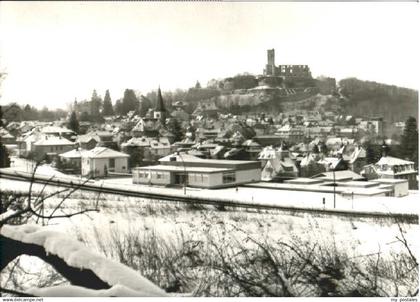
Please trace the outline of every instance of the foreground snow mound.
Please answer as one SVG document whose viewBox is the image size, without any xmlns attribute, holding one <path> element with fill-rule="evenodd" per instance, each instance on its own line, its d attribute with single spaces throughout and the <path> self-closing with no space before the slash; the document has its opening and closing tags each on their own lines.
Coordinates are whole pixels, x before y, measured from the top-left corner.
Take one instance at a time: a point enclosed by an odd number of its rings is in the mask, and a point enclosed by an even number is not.
<svg viewBox="0 0 420 302">
<path fill-rule="evenodd" d="M 91 251 L 84 245 L 81 242 L 68 238 L 68 235 L 50 230 L 36 225 L 25 225 L 17 226 L 5 225 L 0 229 L 0 234 L 8 238 L 26 243 L 43 246 L 48 253 L 53 254 L 61 258 L 70 266 L 82 269 L 89 269 L 95 273 L 97 277 L 110 285 L 110 289 L 101 291 L 91 290 L 80 287 L 70 287 L 76 289 L 75 296 L 89 295 L 90 292 L 94 292 L 100 295 L 116 295 L 120 294 L 123 296 L 167 296 L 167 293 L 156 285 L 132 269 L 115 261 L 110 260 L 98 254 Z M 45 289 L 45 294 L 49 294 L 53 295 L 54 292 L 62 290 L 67 294 L 71 290 L 67 287 L 53 288 Z"/>
</svg>

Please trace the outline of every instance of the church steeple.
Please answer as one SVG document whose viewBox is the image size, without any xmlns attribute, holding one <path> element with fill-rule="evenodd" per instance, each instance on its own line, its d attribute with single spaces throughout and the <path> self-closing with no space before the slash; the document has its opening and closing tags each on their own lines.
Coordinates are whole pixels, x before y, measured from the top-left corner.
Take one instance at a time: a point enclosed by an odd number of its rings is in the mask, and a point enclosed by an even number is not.
<svg viewBox="0 0 420 302">
<path fill-rule="evenodd" d="M 155 108 L 154 113 L 154 118 L 159 119 L 162 121 L 165 121 L 166 117 L 166 111 L 163 98 L 161 92 L 160 86 L 159 86 L 157 94 L 157 99 Z"/>
</svg>

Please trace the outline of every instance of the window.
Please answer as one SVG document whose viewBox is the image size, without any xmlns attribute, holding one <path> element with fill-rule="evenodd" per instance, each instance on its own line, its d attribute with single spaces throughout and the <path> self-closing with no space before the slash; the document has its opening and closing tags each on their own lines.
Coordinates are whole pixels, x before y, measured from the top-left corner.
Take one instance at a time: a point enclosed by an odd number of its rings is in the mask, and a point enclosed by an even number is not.
<svg viewBox="0 0 420 302">
<path fill-rule="evenodd" d="M 236 181 L 236 177 L 235 173 L 224 173 L 223 176 L 223 183 L 232 183 Z"/>
<path fill-rule="evenodd" d="M 163 178 L 162 177 L 162 174 L 159 172 L 156 173 L 156 178 L 159 179 Z"/>
<path fill-rule="evenodd" d="M 109 161 L 109 168 L 111 168 L 111 169 L 115 168 L 115 159 L 114 158 L 110 158 Z"/>
</svg>

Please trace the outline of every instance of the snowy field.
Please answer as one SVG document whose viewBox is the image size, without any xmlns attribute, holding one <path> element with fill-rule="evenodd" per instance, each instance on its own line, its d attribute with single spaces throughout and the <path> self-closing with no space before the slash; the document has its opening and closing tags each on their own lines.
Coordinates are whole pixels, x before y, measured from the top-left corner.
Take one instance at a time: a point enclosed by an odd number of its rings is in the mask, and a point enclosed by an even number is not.
<svg viewBox="0 0 420 302">
<path fill-rule="evenodd" d="M 37 224 L 44 224 L 47 229 L 64 233 L 70 238 L 80 240 L 94 251 L 108 258 L 125 263 L 165 289 L 172 287 L 171 278 L 156 272 L 156 268 L 170 266 L 191 242 L 203 244 L 200 252 L 206 252 L 211 241 L 220 247 L 237 241 L 244 246 L 252 246 L 246 238 L 252 238 L 261 242 L 280 242 L 291 243 L 301 242 L 302 247 L 315 244 L 338 254 L 344 254 L 351 259 L 368 259 L 379 256 L 383 259 L 393 259 L 406 250 L 403 245 L 397 238 L 403 233 L 412 250 L 417 251 L 419 226 L 415 224 L 402 223 L 398 224 L 390 219 L 337 217 L 333 216 L 318 216 L 310 214 L 287 214 L 274 211 L 226 209 L 222 211 L 216 209 L 212 206 L 201 206 L 162 201 L 158 202 L 140 198 L 78 191 L 65 201 L 57 214 L 67 214 L 94 207 L 98 202 L 99 212 L 92 212 L 67 218 L 38 220 Z M 298 207 L 322 208 L 322 198 L 326 196 L 327 202 L 326 207 L 332 208 L 332 194 L 320 194 L 240 187 L 238 191 L 234 188 L 215 190 L 199 190 L 187 187 L 187 196 L 203 196 L 268 204 L 280 204 L 285 206 Z M 416 208 L 416 192 L 411 192 L 410 196 L 403 198 L 360 198 L 353 201 L 337 198 L 337 209 L 350 210 L 377 211 L 380 205 L 383 212 L 405 212 L 412 213 Z M 36 258 L 25 256 L 19 260 L 26 273 L 19 276 L 25 288 L 46 284 L 50 278 L 58 285 L 62 282 L 46 265 Z M 161 188 L 130 184 L 132 179 L 120 178 L 96 181 L 100 184 L 149 192 L 163 192 L 174 195 L 183 195 L 183 188 Z M 193 292 L 197 295 L 217 295 L 217 293 L 197 290 L 202 282 L 203 272 L 197 273 L 197 269 L 185 269 L 180 278 L 186 278 L 188 286 L 184 284 L 181 292 Z M 18 181 L 0 179 L 1 190 L 24 191 L 29 190 L 29 183 Z M 46 200 L 44 214 L 50 214 L 65 194 Z M 33 184 L 33 192 L 40 192 L 44 186 L 39 184 Z M 44 193 L 56 191 L 58 187 L 46 187 Z M 144 254 L 148 249 L 157 253 L 151 259 L 149 255 Z"/>
<path fill-rule="evenodd" d="M 71 238 L 80 240 L 97 252 L 109 258 L 120 261 L 130 253 L 133 253 L 131 245 L 126 242 L 127 238 L 136 238 L 148 242 L 154 237 L 158 243 L 175 251 L 182 248 L 189 241 L 207 242 L 210 237 L 222 244 L 226 242 L 225 233 L 229 234 L 230 240 L 244 241 L 245 236 L 250 236 L 259 240 L 273 242 L 280 241 L 291 242 L 297 238 L 303 242 L 309 242 L 335 249 L 351 258 L 380 256 L 386 259 L 400 253 L 404 248 L 396 238 L 400 233 L 398 225 L 389 220 L 377 219 L 352 219 L 340 217 L 318 217 L 307 214 L 291 215 L 279 214 L 272 211 L 239 211 L 235 210 L 217 211 L 213 207 L 197 208 L 180 204 L 163 202 L 151 203 L 147 200 L 130 197 L 124 197 L 112 195 L 99 195 L 99 212 L 93 212 L 68 218 L 47 220 L 43 221 L 47 229 L 62 232 Z M 78 192 L 73 198 L 66 200 L 63 208 L 56 214 L 66 214 L 93 207 L 98 197 L 95 193 Z M 418 249 L 418 224 L 400 224 L 413 251 Z M 23 256 L 21 262 L 27 271 L 34 275 L 46 270 L 45 265 L 35 258 Z M 45 215 L 51 212 L 61 199 L 49 199 L 45 208 Z M 158 282 L 153 274 L 148 275 L 147 271 L 140 271 L 153 281 Z M 33 286 L 38 285 L 34 280 L 27 280 L 25 284 Z M 165 283 L 159 285 L 165 288 Z M 140 269 L 136 265 L 133 269 Z M 27 274 L 24 278 L 29 279 Z"/>
</svg>

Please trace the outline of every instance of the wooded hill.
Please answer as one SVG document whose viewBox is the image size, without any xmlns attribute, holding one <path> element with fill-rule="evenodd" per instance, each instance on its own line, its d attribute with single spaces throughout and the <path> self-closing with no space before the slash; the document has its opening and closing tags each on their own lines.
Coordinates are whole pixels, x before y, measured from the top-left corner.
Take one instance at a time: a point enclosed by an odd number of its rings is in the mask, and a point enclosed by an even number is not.
<svg viewBox="0 0 420 302">
<path fill-rule="evenodd" d="M 410 89 L 368 81 L 364 81 L 353 78 L 344 79 L 339 82 L 339 92 L 346 100 L 343 108 L 349 115 L 362 116 L 382 116 L 386 121 L 391 122 L 404 121 L 410 116 L 418 116 L 418 91 Z"/>
</svg>

